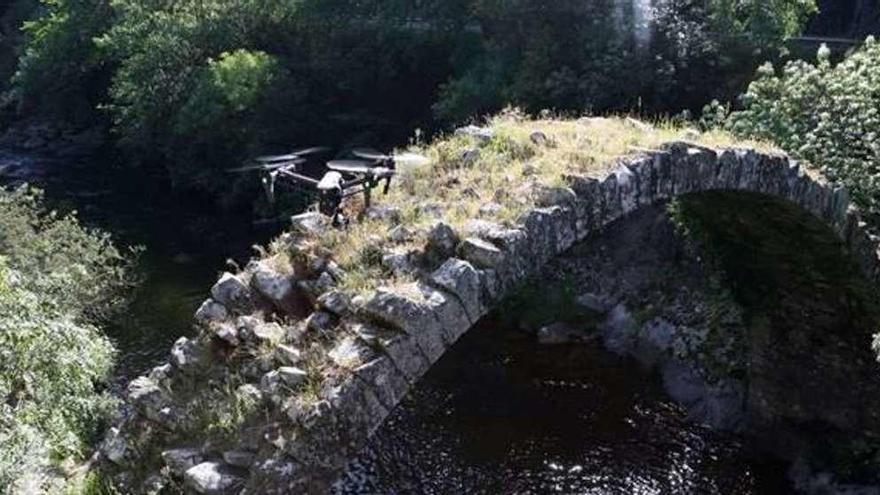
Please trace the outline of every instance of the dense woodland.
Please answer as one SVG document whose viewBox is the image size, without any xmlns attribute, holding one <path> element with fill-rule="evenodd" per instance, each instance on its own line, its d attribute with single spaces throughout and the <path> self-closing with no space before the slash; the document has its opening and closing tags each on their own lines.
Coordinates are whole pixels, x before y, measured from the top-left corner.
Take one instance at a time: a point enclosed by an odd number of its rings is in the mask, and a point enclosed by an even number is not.
<svg viewBox="0 0 880 495">
<path fill-rule="evenodd" d="M 164 166 L 177 187 L 223 191 L 213 172 L 258 150 L 295 144 L 400 144 L 416 129 L 439 130 L 514 105 L 532 113 L 545 109 L 578 113 L 633 112 L 649 115 L 696 111 L 713 98 L 730 100 L 743 90 L 757 63 L 780 57 L 784 38 L 797 34 L 815 7 L 812 0 L 673 0 L 658 2 L 651 12 L 634 8 L 638 3 L 613 0 L 548 2 L 481 0 L 428 1 L 380 0 L 361 2 L 275 0 L 268 2 L 223 0 L 158 2 L 91 0 L 15 1 L 5 11 L 2 33 L 9 39 L 1 66 L 10 82 L 6 92 L 6 114 L 12 118 L 30 116 L 58 119 L 80 126 L 106 124 L 131 160 L 145 167 Z M 23 33 L 15 29 L 24 20 Z"/>
<path fill-rule="evenodd" d="M 101 128 L 130 166 L 163 175 L 179 190 L 197 190 L 217 200 L 231 192 L 229 175 L 216 173 L 255 153 L 311 144 L 404 146 L 418 128 L 426 133 L 443 132 L 513 105 L 528 113 L 587 114 L 627 113 L 707 130 L 721 127 L 741 136 L 774 142 L 790 153 L 820 166 L 829 177 L 847 185 L 867 212 L 880 214 L 880 45 L 867 35 L 880 31 L 880 4 L 867 0 L 669 0 L 649 2 L 606 0 L 366 0 L 11 0 L 0 6 L 0 128 L 35 121 L 76 129 Z M 105 387 L 113 362 L 113 347 L 98 327 L 124 304 L 124 289 L 133 285 L 132 255 L 116 250 L 106 235 L 83 228 L 73 216 L 58 216 L 44 206 L 38 193 L 23 189 L 0 192 L 0 397 L 0 484 L 28 488 L 32 475 L 86 459 L 101 426 L 115 406 Z M 788 40 L 804 33 L 858 39 L 859 47 L 835 51 L 795 46 Z"/>
</svg>

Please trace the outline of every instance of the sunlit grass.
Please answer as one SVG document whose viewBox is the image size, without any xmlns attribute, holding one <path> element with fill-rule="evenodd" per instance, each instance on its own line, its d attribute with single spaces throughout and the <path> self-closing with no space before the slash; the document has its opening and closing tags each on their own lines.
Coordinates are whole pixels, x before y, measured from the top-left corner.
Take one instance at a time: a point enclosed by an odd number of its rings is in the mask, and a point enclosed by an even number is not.
<svg viewBox="0 0 880 495">
<path fill-rule="evenodd" d="M 382 254 L 392 250 L 402 252 L 424 249 L 428 227 L 439 218 L 431 210 L 441 210 L 440 219 L 460 232 L 470 220 L 482 219 L 513 227 L 520 215 L 536 205 L 535 187 L 566 186 L 566 175 L 580 175 L 601 178 L 614 168 L 619 158 L 658 148 L 671 141 L 689 141 L 712 148 L 747 147 L 765 151 L 775 151 L 765 143 L 741 140 L 723 131 L 699 133 L 667 121 L 648 124 L 623 117 L 567 119 L 555 118 L 528 118 L 513 109 L 488 120 L 485 124 L 495 135 L 487 140 L 461 135 L 442 136 L 426 146 L 414 146 L 406 150 L 423 154 L 430 158 L 432 165 L 401 169 L 396 183 L 387 196 L 377 196 L 377 203 L 398 208 L 399 224 L 413 232 L 412 238 L 400 243 L 393 242 L 388 234 L 396 225 L 384 220 L 354 218 L 347 229 L 331 231 L 315 241 L 322 252 L 329 253 L 346 274 L 341 283 L 341 289 L 361 293 L 379 286 L 405 284 L 408 280 L 396 280 L 382 264 Z"/>
</svg>

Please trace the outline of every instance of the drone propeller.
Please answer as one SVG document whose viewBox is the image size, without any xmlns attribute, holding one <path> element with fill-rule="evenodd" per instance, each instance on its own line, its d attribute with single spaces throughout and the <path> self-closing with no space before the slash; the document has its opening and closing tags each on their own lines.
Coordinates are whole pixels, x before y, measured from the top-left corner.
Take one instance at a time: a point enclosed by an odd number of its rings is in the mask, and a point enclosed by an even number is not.
<svg viewBox="0 0 880 495">
<path fill-rule="evenodd" d="M 368 173 L 375 168 L 371 162 L 359 160 L 333 160 L 327 163 L 327 168 L 334 171 L 353 174 L 364 174 Z"/>
<path fill-rule="evenodd" d="M 393 157 L 379 152 L 373 149 L 369 148 L 358 148 L 352 150 L 352 154 L 356 157 L 374 161 L 380 161 L 393 160 Z"/>
<path fill-rule="evenodd" d="M 352 154 L 360 158 L 379 162 L 380 161 L 390 162 L 396 165 L 400 165 L 421 166 L 430 163 L 430 159 L 422 155 L 407 152 L 398 154 L 386 155 L 372 149 L 366 148 L 359 148 L 352 150 Z"/>
<path fill-rule="evenodd" d="M 253 160 L 259 163 L 273 163 L 281 161 L 287 161 L 304 158 L 305 157 L 330 150 L 326 147 L 311 147 L 293 151 L 289 153 L 281 155 L 273 155 L 259 156 Z"/>
<path fill-rule="evenodd" d="M 423 155 L 408 152 L 405 153 L 394 155 L 394 161 L 397 165 L 401 165 L 415 167 L 419 167 L 428 165 L 431 163 L 431 159 Z"/>
<path fill-rule="evenodd" d="M 281 160 L 274 162 L 259 162 L 237 168 L 229 169 L 226 171 L 229 173 L 241 173 L 253 171 L 260 171 L 269 172 L 291 165 L 296 165 L 304 163 L 307 160 L 300 158 L 293 158 L 286 160 Z"/>
</svg>

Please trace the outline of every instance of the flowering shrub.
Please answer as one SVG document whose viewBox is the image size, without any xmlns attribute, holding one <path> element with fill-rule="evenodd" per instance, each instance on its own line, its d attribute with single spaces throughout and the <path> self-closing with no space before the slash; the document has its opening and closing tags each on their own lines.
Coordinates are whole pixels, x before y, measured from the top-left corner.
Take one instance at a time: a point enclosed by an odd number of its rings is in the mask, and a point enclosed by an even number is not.
<svg viewBox="0 0 880 495">
<path fill-rule="evenodd" d="M 840 64 L 832 65 L 828 47 L 820 48 L 815 65 L 804 61 L 789 62 L 779 74 L 770 63 L 763 66 L 743 99 L 744 109 L 731 115 L 726 125 L 739 135 L 773 141 L 795 157 L 805 160 L 820 168 L 829 178 L 847 187 L 855 201 L 873 215 L 880 214 L 880 47 L 873 37 L 869 37 L 861 47 Z"/>
</svg>

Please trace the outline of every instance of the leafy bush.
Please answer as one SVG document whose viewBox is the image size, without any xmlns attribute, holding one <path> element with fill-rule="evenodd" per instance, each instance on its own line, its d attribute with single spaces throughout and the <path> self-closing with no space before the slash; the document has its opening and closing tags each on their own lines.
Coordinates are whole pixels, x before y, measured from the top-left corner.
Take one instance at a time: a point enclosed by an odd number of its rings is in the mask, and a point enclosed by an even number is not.
<svg viewBox="0 0 880 495">
<path fill-rule="evenodd" d="M 72 215 L 61 216 L 45 211 L 38 192 L 22 188 L 14 191 L 0 190 L 0 446 L 0 489 L 14 493 L 54 492 L 58 490 L 57 465 L 66 459 L 81 459 L 115 407 L 115 400 L 103 389 L 113 365 L 114 346 L 93 323 L 117 306 L 131 280 L 127 272 L 132 261 L 114 248 L 107 236 L 83 229 Z"/>
<path fill-rule="evenodd" d="M 827 47 L 820 48 L 816 64 L 800 61 L 790 62 L 778 73 L 771 64 L 765 64 L 743 98 L 744 110 L 731 114 L 728 126 L 739 135 L 774 141 L 786 151 L 819 167 L 830 178 L 846 186 L 856 202 L 873 214 L 880 214 L 880 45 L 870 36 L 863 46 L 838 65 L 832 65 Z"/>
<path fill-rule="evenodd" d="M 41 191 L 24 187 L 11 191 L 0 188 L 0 254 L 6 258 L 8 265 L 20 275 L 17 284 L 30 292 L 41 295 L 42 304 L 52 306 L 53 311 L 66 314 L 77 320 L 93 322 L 109 315 L 120 308 L 125 299 L 125 289 L 136 281 L 132 278 L 135 253 L 123 253 L 114 246 L 107 234 L 81 227 L 74 214 L 61 215 L 43 207 Z"/>
</svg>

